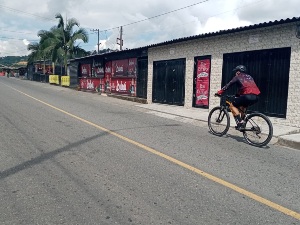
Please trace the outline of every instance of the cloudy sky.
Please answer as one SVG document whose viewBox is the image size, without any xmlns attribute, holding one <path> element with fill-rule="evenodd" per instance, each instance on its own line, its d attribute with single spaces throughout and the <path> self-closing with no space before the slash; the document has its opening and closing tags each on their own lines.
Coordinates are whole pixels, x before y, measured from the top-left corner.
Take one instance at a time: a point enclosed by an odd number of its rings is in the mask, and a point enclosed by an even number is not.
<svg viewBox="0 0 300 225">
<path fill-rule="evenodd" d="M 28 43 L 37 42 L 39 41 L 37 34 L 39 30 L 50 30 L 50 28 L 58 24 L 58 20 L 54 18 L 57 13 L 61 13 L 65 19 L 72 18 L 76 18 L 79 22 L 81 27 L 86 29 L 89 34 L 89 43 L 77 43 L 83 48 L 89 51 L 97 50 L 98 32 L 93 30 L 99 30 L 100 49 L 106 48 L 115 49 L 120 48 L 116 43 L 120 33 L 120 27 L 123 26 L 123 49 L 128 49 L 145 46 L 175 39 L 184 37 L 255 24 L 289 18 L 299 17 L 300 0 L 187 0 L 183 1 L 177 0 L 67 0 L 28 0 L 24 1 L 16 0 L 0 0 L 0 57 L 7 56 L 21 56 L 28 55 L 27 47 Z"/>
</svg>

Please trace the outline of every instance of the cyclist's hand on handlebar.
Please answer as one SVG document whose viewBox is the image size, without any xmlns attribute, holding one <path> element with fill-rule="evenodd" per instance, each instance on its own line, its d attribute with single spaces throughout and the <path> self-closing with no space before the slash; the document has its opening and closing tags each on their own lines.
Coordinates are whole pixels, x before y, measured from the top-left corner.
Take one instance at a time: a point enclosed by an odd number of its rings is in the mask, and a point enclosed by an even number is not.
<svg viewBox="0 0 300 225">
<path fill-rule="evenodd" d="M 217 97 L 221 97 L 224 92 L 223 90 L 219 90 L 216 94 L 215 92 L 215 96 Z"/>
</svg>

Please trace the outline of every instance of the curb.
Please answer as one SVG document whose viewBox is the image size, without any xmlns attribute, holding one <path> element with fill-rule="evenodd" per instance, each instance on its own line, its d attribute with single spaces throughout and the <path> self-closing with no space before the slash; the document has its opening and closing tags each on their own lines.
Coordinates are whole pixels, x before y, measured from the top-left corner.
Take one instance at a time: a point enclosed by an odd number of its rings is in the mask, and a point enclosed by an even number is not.
<svg viewBox="0 0 300 225">
<path fill-rule="evenodd" d="M 278 140 L 277 144 L 282 146 L 289 147 L 295 149 L 300 150 L 300 141 L 299 143 L 300 138 L 300 134 L 293 134 L 295 135 L 290 135 L 286 136 L 288 135 L 280 136 L 279 135 Z M 298 141 L 294 140 L 296 139 L 297 136 Z"/>
<path fill-rule="evenodd" d="M 136 102 L 144 104 L 147 104 L 147 99 L 144 99 L 131 96 L 121 95 L 107 94 L 107 96 L 120 99 L 129 101 Z"/>
</svg>

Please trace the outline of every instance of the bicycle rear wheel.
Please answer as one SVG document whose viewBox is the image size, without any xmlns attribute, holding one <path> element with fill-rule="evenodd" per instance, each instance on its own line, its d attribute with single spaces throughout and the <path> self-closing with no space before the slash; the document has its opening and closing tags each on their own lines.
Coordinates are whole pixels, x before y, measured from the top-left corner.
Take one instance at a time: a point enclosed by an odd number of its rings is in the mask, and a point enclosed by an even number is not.
<svg viewBox="0 0 300 225">
<path fill-rule="evenodd" d="M 245 129 L 243 132 L 244 137 L 249 144 L 257 147 L 261 147 L 266 145 L 271 141 L 273 134 L 273 127 L 271 122 L 268 117 L 263 114 L 259 113 L 253 113 L 249 115 L 248 115 L 245 120 Z"/>
<path fill-rule="evenodd" d="M 208 125 L 209 129 L 214 135 L 221 136 L 227 133 L 229 129 L 230 125 L 230 118 L 229 114 L 226 110 L 225 108 L 219 106 L 214 108 L 210 111 L 208 118 Z"/>
</svg>

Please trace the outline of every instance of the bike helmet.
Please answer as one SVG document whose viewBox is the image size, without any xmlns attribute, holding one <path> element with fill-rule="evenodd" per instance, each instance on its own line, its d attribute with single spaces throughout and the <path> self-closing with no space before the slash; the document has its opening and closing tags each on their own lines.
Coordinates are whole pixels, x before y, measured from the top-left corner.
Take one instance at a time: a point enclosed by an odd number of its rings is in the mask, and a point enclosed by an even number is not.
<svg viewBox="0 0 300 225">
<path fill-rule="evenodd" d="M 238 71 L 242 72 L 246 72 L 246 67 L 243 65 L 238 65 L 237 67 L 233 69 L 233 72 L 237 72 Z"/>
</svg>

